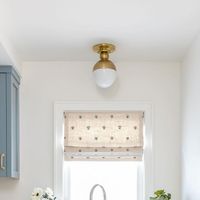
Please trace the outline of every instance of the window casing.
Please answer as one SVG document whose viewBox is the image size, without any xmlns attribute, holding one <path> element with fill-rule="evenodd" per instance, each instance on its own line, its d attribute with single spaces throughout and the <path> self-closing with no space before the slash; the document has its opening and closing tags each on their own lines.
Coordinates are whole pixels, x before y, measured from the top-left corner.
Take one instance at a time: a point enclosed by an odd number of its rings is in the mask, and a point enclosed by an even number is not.
<svg viewBox="0 0 200 200">
<path fill-rule="evenodd" d="M 143 160 L 144 166 L 142 172 L 139 174 L 143 174 L 144 180 L 143 179 L 144 187 L 144 191 L 139 192 L 139 199 L 143 200 L 148 198 L 152 194 L 154 186 L 153 185 L 154 170 L 153 169 L 153 153 L 152 155 L 153 150 L 152 146 L 153 136 L 153 129 L 152 122 L 153 118 L 152 105 L 149 103 L 127 102 L 121 101 L 123 102 L 116 102 L 118 101 L 113 102 L 109 101 L 110 102 L 56 102 L 54 105 L 54 190 L 57 197 L 62 200 L 64 199 L 64 169 L 63 171 L 64 165 L 64 121 L 63 112 L 67 111 L 68 112 L 83 112 L 89 111 L 93 112 L 100 111 L 98 112 L 105 111 L 109 111 L 113 112 L 114 111 L 118 112 L 123 111 L 135 111 L 140 110 L 144 112 L 144 122 L 145 126 L 144 137 L 145 138 L 144 145 L 144 149 Z"/>
</svg>

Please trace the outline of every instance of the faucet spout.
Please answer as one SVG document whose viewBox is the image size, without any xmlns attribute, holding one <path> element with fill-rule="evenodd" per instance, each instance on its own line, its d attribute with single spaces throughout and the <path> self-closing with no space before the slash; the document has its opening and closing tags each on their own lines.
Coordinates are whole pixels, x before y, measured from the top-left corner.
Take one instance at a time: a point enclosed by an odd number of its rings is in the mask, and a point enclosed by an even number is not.
<svg viewBox="0 0 200 200">
<path fill-rule="evenodd" d="M 93 193 L 96 187 L 100 187 L 102 189 L 104 200 L 106 200 L 106 194 L 105 190 L 103 186 L 99 184 L 95 184 L 91 189 L 90 194 L 90 200 L 93 200 Z"/>
</svg>

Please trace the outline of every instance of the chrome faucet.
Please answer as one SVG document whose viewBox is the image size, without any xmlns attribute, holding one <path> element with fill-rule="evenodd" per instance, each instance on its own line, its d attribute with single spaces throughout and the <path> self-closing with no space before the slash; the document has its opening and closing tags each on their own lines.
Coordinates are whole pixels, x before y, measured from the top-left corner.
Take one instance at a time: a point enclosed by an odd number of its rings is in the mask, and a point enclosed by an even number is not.
<svg viewBox="0 0 200 200">
<path fill-rule="evenodd" d="M 90 200 L 93 200 L 93 193 L 96 187 L 100 187 L 102 189 L 103 193 L 104 200 L 106 200 L 106 194 L 105 190 L 103 186 L 99 184 L 95 184 L 91 189 L 90 194 Z"/>
</svg>

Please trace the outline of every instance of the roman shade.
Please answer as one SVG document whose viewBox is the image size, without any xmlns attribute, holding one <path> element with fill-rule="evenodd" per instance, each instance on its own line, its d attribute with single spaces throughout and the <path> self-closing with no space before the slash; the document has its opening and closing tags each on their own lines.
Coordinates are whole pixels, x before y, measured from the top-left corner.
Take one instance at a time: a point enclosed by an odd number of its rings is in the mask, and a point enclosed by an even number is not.
<svg viewBox="0 0 200 200">
<path fill-rule="evenodd" d="M 141 160 L 143 153 L 143 112 L 64 112 L 64 130 L 65 134 L 64 138 L 64 142 L 65 160 Z"/>
</svg>

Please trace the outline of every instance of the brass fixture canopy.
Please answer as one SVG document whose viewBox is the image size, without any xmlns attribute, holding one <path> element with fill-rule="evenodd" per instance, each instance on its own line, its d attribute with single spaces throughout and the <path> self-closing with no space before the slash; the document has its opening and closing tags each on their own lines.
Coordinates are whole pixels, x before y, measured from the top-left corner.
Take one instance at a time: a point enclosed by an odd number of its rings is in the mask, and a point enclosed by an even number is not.
<svg viewBox="0 0 200 200">
<path fill-rule="evenodd" d="M 95 52 L 100 54 L 102 51 L 107 51 L 105 52 L 111 53 L 115 51 L 115 46 L 113 44 L 105 43 L 99 43 L 101 44 L 97 44 L 93 46 L 93 49 Z"/>
<path fill-rule="evenodd" d="M 116 68 L 112 61 L 109 60 L 109 53 L 111 53 L 115 51 L 115 46 L 113 44 L 105 43 L 100 43 L 102 44 L 97 44 L 93 46 L 93 50 L 98 53 L 100 54 L 100 59 L 94 66 L 93 71 L 97 70 L 98 69 L 111 69 L 116 71 Z"/>
</svg>

